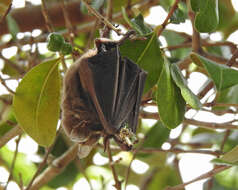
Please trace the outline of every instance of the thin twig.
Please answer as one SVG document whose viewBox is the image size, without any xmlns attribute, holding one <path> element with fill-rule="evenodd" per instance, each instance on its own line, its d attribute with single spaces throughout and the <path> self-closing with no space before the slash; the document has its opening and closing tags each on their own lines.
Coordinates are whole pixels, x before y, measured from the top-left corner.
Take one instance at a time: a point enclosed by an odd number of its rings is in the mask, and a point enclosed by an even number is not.
<svg viewBox="0 0 238 190">
<path fill-rule="evenodd" d="M 184 188 L 186 186 L 197 181 L 211 177 L 218 173 L 227 169 L 231 167 L 232 166 L 216 166 L 215 168 L 204 174 L 203 174 L 200 176 L 192 180 L 182 184 L 174 186 L 175 187 L 169 187 L 165 189 L 167 190 L 180 190 Z"/>
<path fill-rule="evenodd" d="M 47 162 L 49 155 L 51 152 L 54 145 L 54 144 L 52 145 L 48 148 L 43 160 L 38 167 L 38 168 L 31 180 L 25 190 L 30 190 L 33 183 L 36 178 L 40 173 L 43 169 L 47 163 Z"/>
<path fill-rule="evenodd" d="M 142 139 L 142 140 L 136 149 L 134 149 L 133 154 L 133 156 L 130 162 L 126 172 L 125 183 L 125 189 L 126 189 L 129 179 L 131 168 L 132 163 L 134 159 L 135 159 L 138 152 L 140 152 L 144 143 L 144 140 L 146 139 Z"/>
<path fill-rule="evenodd" d="M 202 150 L 198 149 L 192 150 L 184 150 L 180 148 L 163 149 L 159 148 L 141 148 L 137 150 L 135 149 L 131 150 L 134 152 L 143 153 L 155 153 L 162 152 L 178 154 L 183 153 L 192 153 L 203 154 L 207 154 L 217 156 L 219 156 L 223 154 L 224 153 L 220 151 Z M 113 146 L 111 145 L 110 147 L 111 151 L 121 151 L 121 148 L 117 146 Z M 98 145 L 98 147 L 103 148 L 103 146 L 102 145 Z M 125 176 L 127 176 L 126 174 Z"/>
<path fill-rule="evenodd" d="M 0 74 L 0 82 L 7 90 L 12 96 L 13 94 L 14 96 L 15 92 L 9 88 L 5 82 L 5 81 L 1 76 Z"/>
<path fill-rule="evenodd" d="M 72 24 L 69 18 L 69 13 L 68 15 L 67 6 L 66 8 L 64 0 L 61 0 L 61 3 L 60 3 L 63 13 L 66 26 L 67 30 L 68 28 L 69 36 L 69 40 L 72 46 L 73 45 L 73 41 L 75 34 L 74 36 L 74 32 Z"/>
<path fill-rule="evenodd" d="M 6 17 L 10 11 L 12 6 L 12 3 L 10 3 L 5 13 L 2 17 L 0 21 L 0 26 L 2 24 L 3 20 L 5 20 Z"/>
<path fill-rule="evenodd" d="M 175 0 L 175 1 L 168 14 L 166 18 L 162 24 L 160 28 L 157 33 L 157 36 L 160 36 L 163 31 L 168 23 L 169 23 L 169 19 L 170 19 L 174 12 L 178 7 L 178 4 L 180 0 Z"/>
<path fill-rule="evenodd" d="M 15 167 L 16 160 L 18 152 L 19 144 L 21 137 L 21 133 L 16 140 L 16 146 L 13 159 L 11 165 L 11 167 L 9 173 L 10 173 L 6 184 L 4 188 L 4 190 L 6 190 L 11 179 L 12 179 L 14 167 Z"/>
<path fill-rule="evenodd" d="M 235 63 L 236 63 L 236 60 L 238 56 L 238 49 L 236 49 L 236 50 L 233 54 L 229 61 L 228 61 L 226 65 L 230 67 Z"/>
<path fill-rule="evenodd" d="M 16 126 L 13 128 L 5 134 L 0 138 L 0 148 L 3 146 L 10 140 L 16 136 L 21 134 L 23 133 L 22 129 L 18 126 Z"/>
<path fill-rule="evenodd" d="M 108 156 L 109 160 L 109 164 L 111 168 L 115 183 L 114 185 L 117 190 L 121 190 L 121 181 L 119 181 L 114 165 L 112 158 L 111 152 L 110 141 L 109 139 L 106 144 L 107 148 Z"/>
<path fill-rule="evenodd" d="M 225 134 L 224 135 L 223 140 L 220 146 L 220 151 L 222 151 L 223 152 L 225 144 L 228 139 L 229 135 L 231 134 L 231 130 L 226 130 Z"/>
<path fill-rule="evenodd" d="M 113 21 L 112 20 L 113 6 L 113 1 L 111 0 L 107 0 L 107 6 L 106 17 L 109 22 Z M 102 36 L 103 37 L 109 37 L 110 29 L 106 24 L 105 26 L 102 33 L 103 33 Z"/>
<path fill-rule="evenodd" d="M 44 17 L 46 25 L 46 27 L 49 32 L 53 32 L 54 30 L 53 25 L 49 17 L 48 11 L 46 5 L 45 0 L 41 0 L 41 6 L 42 4 L 41 8 L 42 7 L 41 11 L 42 9 L 42 13 Z"/>
<path fill-rule="evenodd" d="M 61 124 L 60 127 L 57 132 L 56 135 L 55 139 L 52 145 L 50 145 L 47 149 L 47 151 L 45 155 L 43 160 L 38 167 L 38 168 L 31 180 L 28 185 L 26 189 L 24 190 L 30 190 L 33 183 L 37 176 L 38 176 L 45 166 L 47 164 L 48 158 L 55 144 L 59 134 L 60 134 L 61 128 Z"/>
<path fill-rule="evenodd" d="M 42 172 L 34 181 L 34 182 L 31 187 L 30 190 L 37 190 L 41 187 L 46 184 L 57 175 L 62 172 L 67 165 L 73 160 L 74 160 L 77 155 L 78 149 L 78 145 L 77 143 L 75 144 L 61 156 L 54 160 L 51 165 Z"/>
<path fill-rule="evenodd" d="M 120 29 L 117 28 L 112 24 L 107 20 L 109 19 L 107 19 L 99 13 L 86 2 L 86 0 L 82 0 L 89 11 L 95 16 L 103 23 L 109 27 L 109 28 L 113 30 L 119 35 L 123 35 L 123 34 Z"/>
<path fill-rule="evenodd" d="M 183 122 L 185 124 L 193 125 L 198 126 L 203 128 L 212 129 L 238 129 L 238 126 L 236 125 L 235 125 L 224 123 L 207 122 L 194 120 L 192 119 L 185 118 Z M 158 120 L 159 118 L 159 114 L 155 112 L 151 113 L 152 112 L 141 111 L 140 113 L 140 117 L 146 119 L 153 119 Z"/>
</svg>

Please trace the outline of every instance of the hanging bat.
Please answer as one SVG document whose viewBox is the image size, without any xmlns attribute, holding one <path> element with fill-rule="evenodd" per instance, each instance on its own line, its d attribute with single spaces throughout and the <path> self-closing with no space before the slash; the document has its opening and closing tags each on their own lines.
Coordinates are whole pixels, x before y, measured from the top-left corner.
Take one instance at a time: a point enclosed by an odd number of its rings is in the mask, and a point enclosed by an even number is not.
<svg viewBox="0 0 238 190">
<path fill-rule="evenodd" d="M 79 142 L 79 157 L 82 158 L 87 156 L 98 141 L 100 137 L 103 137 L 105 143 L 109 138 L 113 138 L 122 150 L 131 150 L 132 146 L 129 139 L 132 138 L 136 131 L 137 124 L 140 105 L 142 94 L 147 73 L 129 59 L 120 55 L 119 46 L 130 33 L 124 39 L 119 41 L 114 41 L 104 38 L 95 39 L 96 48 L 91 50 L 86 53 L 69 68 L 64 77 L 63 89 L 62 112 L 62 121 L 66 134 L 74 141 Z"/>
</svg>

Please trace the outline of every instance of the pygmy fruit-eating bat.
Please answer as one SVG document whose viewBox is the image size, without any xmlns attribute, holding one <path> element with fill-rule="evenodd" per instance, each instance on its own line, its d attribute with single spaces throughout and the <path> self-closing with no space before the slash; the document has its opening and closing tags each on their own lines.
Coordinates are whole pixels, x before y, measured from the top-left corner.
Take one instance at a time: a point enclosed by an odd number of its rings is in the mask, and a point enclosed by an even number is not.
<svg viewBox="0 0 238 190">
<path fill-rule="evenodd" d="M 62 107 L 62 121 L 66 134 L 74 141 L 79 142 L 79 157 L 82 158 L 87 156 L 98 141 L 100 137 L 104 137 L 104 142 L 112 137 L 122 149 L 127 151 L 131 149 L 132 145 L 129 140 L 136 131 L 140 104 L 147 73 L 126 57 L 122 57 L 119 50 L 122 40 L 115 41 L 104 38 L 95 39 L 96 48 L 90 50 L 83 55 L 69 68 L 64 77 Z"/>
</svg>

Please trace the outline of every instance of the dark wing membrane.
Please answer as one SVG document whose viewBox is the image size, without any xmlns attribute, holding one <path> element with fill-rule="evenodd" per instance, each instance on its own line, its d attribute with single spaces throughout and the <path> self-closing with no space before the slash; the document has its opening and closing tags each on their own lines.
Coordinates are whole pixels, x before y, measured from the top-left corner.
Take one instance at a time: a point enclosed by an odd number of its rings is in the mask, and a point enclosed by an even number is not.
<svg viewBox="0 0 238 190">
<path fill-rule="evenodd" d="M 146 80 L 146 76 L 147 76 L 146 72 L 142 71 L 141 71 L 139 75 L 139 79 L 138 79 L 136 88 L 135 93 L 136 100 L 135 100 L 133 109 L 130 113 L 128 117 L 128 124 L 130 128 L 131 128 L 134 133 L 136 132 L 136 128 L 137 126 L 139 113 L 140 109 L 140 105 L 143 92 L 145 80 Z"/>
<path fill-rule="evenodd" d="M 115 49 L 111 49 L 110 51 L 100 53 L 88 59 L 88 65 L 91 71 L 93 79 L 94 87 L 97 99 L 100 105 L 102 111 L 108 123 L 110 123 L 115 107 L 116 97 L 118 84 L 119 66 L 119 59 L 118 50 L 116 47 Z"/>
<path fill-rule="evenodd" d="M 130 128 L 135 131 L 136 126 L 138 117 L 140 102 L 143 91 L 144 82 L 145 82 L 146 73 L 142 70 L 135 64 L 126 58 L 121 58 L 119 52 L 118 48 L 102 53 L 98 54 L 93 57 L 88 59 L 88 65 L 91 71 L 93 77 L 95 93 L 105 118 L 107 121 L 108 125 L 116 130 L 118 130 L 123 124 L 128 123 Z"/>
<path fill-rule="evenodd" d="M 146 72 L 142 70 L 134 63 L 128 59 L 124 57 L 120 63 L 119 79 L 116 103 L 116 109 L 113 115 L 112 121 L 112 125 L 119 127 L 123 124 L 128 123 L 129 127 L 131 128 L 133 132 L 135 132 L 137 124 L 138 117 L 141 99 L 142 94 L 146 77 Z"/>
</svg>

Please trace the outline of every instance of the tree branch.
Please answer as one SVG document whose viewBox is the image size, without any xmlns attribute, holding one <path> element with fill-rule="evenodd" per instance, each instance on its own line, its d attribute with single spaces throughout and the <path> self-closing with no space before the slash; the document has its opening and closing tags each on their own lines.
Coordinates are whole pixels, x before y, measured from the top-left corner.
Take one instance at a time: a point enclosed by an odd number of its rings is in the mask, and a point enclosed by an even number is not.
<svg viewBox="0 0 238 190">
<path fill-rule="evenodd" d="M 167 190 L 180 190 L 184 188 L 186 186 L 197 181 L 211 177 L 218 173 L 227 169 L 231 167 L 232 166 L 216 166 L 215 168 L 208 172 L 194 179 L 183 184 L 177 185 L 173 187 L 169 187 L 165 189 Z"/>
<path fill-rule="evenodd" d="M 19 135 L 23 133 L 22 129 L 18 126 L 16 126 L 13 128 L 0 138 L 0 148 L 3 146 L 10 140 L 16 136 Z"/>
<path fill-rule="evenodd" d="M 77 155 L 78 149 L 78 144 L 74 144 L 70 149 L 61 156 L 55 160 L 53 162 L 51 166 L 50 166 L 41 173 L 36 179 L 32 185 L 30 189 L 33 190 L 37 190 L 41 187 L 46 184 L 57 175 L 62 172 L 67 165 L 73 160 L 74 160 Z"/>
</svg>

